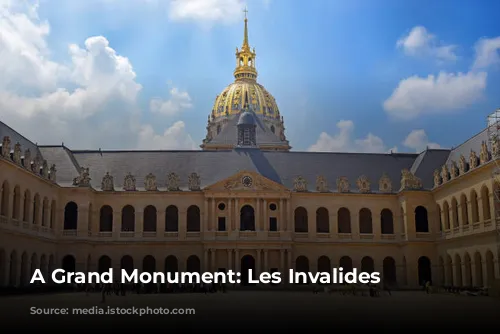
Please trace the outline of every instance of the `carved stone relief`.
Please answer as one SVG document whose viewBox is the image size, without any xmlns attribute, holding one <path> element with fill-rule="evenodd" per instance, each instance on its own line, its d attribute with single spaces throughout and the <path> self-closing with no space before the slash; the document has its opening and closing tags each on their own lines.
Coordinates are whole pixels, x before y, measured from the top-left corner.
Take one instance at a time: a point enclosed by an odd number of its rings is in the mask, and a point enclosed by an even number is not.
<svg viewBox="0 0 500 334">
<path fill-rule="evenodd" d="M 136 180 L 134 176 L 129 172 L 124 178 L 123 189 L 126 191 L 135 191 L 136 189 Z"/>
<path fill-rule="evenodd" d="M 151 173 L 149 173 L 145 178 L 144 182 L 145 190 L 148 191 L 156 191 L 158 190 L 157 185 L 156 176 Z"/>
<path fill-rule="evenodd" d="M 321 175 L 318 175 L 316 179 L 316 190 L 319 192 L 328 192 L 329 190 L 327 181 L 325 177 Z"/>
<path fill-rule="evenodd" d="M 101 189 L 104 191 L 114 191 L 114 180 L 113 176 L 110 175 L 108 171 L 105 176 L 103 178 L 101 184 Z"/>
<path fill-rule="evenodd" d="M 357 179 L 357 184 L 358 190 L 362 193 L 366 193 L 370 192 L 370 181 L 364 174 Z"/>
<path fill-rule="evenodd" d="M 294 186 L 294 191 L 300 192 L 304 192 L 307 191 L 307 180 L 301 176 L 299 176 L 294 179 L 293 188 Z"/>
</svg>

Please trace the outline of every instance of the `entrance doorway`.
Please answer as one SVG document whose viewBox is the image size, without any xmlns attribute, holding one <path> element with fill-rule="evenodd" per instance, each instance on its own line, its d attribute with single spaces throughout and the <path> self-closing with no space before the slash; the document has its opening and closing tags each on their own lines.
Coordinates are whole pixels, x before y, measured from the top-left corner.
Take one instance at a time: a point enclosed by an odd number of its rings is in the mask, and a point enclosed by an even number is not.
<svg viewBox="0 0 500 334">
<path fill-rule="evenodd" d="M 241 285 L 245 286 L 254 285 L 250 283 L 249 282 L 249 270 L 252 270 L 253 275 L 252 279 L 255 279 L 255 260 L 253 256 L 249 255 L 246 255 L 241 258 Z"/>
</svg>

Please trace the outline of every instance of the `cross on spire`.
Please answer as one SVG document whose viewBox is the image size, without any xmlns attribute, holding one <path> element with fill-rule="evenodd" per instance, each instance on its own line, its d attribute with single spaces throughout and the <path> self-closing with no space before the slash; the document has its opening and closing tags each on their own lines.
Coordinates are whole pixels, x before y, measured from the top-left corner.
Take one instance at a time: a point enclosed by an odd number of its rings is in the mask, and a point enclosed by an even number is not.
<svg viewBox="0 0 500 334">
<path fill-rule="evenodd" d="M 245 15 L 245 19 L 247 19 L 247 15 L 248 11 L 246 6 L 245 9 L 242 11 L 246 14 L 243 15 Z"/>
</svg>

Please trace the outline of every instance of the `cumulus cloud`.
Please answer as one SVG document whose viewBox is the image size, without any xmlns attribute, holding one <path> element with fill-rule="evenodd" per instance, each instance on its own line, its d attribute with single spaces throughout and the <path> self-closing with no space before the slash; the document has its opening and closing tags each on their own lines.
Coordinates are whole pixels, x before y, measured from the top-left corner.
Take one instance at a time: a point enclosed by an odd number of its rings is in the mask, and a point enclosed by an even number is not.
<svg viewBox="0 0 500 334">
<path fill-rule="evenodd" d="M 137 98 L 143 87 L 136 80 L 136 75 L 129 59 L 118 54 L 109 44 L 108 40 L 102 36 L 96 36 L 86 39 L 83 47 L 73 44 L 68 47 L 70 63 L 60 63 L 50 60 L 51 51 L 47 43 L 50 27 L 48 22 L 39 20 L 37 14 L 38 4 L 23 2 L 23 7 L 16 2 L 1 0 L 0 5 L 0 88 L 0 115 L 2 120 L 27 137 L 40 143 L 54 144 L 63 142 L 71 148 L 150 148 L 151 143 L 171 148 L 194 148 L 194 143 L 189 135 L 179 133 L 185 130 L 182 122 L 174 124 L 162 134 L 156 134 L 150 125 L 141 123 L 142 112 L 138 106 Z"/>
<path fill-rule="evenodd" d="M 384 109 L 392 116 L 399 119 L 410 120 L 415 118 L 424 114 L 437 113 L 447 113 L 469 107 L 472 104 L 482 98 L 486 86 L 487 72 L 454 73 L 440 72 L 437 76 L 431 75 L 424 77 L 414 76 L 401 80 L 392 94 L 383 104 Z"/>
<path fill-rule="evenodd" d="M 166 100 L 159 98 L 155 98 L 151 99 L 150 104 L 150 109 L 153 113 L 157 113 L 162 114 L 168 116 L 173 116 L 177 115 L 183 111 L 192 107 L 191 98 L 188 93 L 189 92 L 181 91 L 177 87 L 173 87 L 170 91 L 170 99 Z"/>
<path fill-rule="evenodd" d="M 317 142 L 309 147 L 308 151 L 319 152 L 355 152 L 378 153 L 387 152 L 391 150 L 394 152 L 397 151 L 397 148 L 388 149 L 384 144 L 381 138 L 370 133 L 365 136 L 367 137 L 357 139 L 353 137 L 354 123 L 350 120 L 341 120 L 336 125 L 338 130 L 336 134 L 333 135 L 323 132 L 319 135 Z"/>
<path fill-rule="evenodd" d="M 495 38 L 483 38 L 478 41 L 475 46 L 476 58 L 473 67 L 475 69 L 483 69 L 492 66 L 500 64 L 500 36 Z"/>
<path fill-rule="evenodd" d="M 185 20 L 196 21 L 204 23 L 209 22 L 233 23 L 237 21 L 241 20 L 245 6 L 245 1 L 241 0 L 170 0 L 169 5 L 169 18 L 176 21 L 181 21 Z"/>
<path fill-rule="evenodd" d="M 432 57 L 440 61 L 454 61 L 458 58 L 455 52 L 456 46 L 444 44 L 438 40 L 436 36 L 428 32 L 426 28 L 422 26 L 413 27 L 408 34 L 397 41 L 397 47 L 401 48 L 407 54 L 412 56 L 427 57 Z"/>
<path fill-rule="evenodd" d="M 423 129 L 418 130 L 413 130 L 406 138 L 403 143 L 404 146 L 414 150 L 418 153 L 426 149 L 426 148 L 433 149 L 438 149 L 442 147 L 439 144 L 430 142 L 426 133 Z"/>
<path fill-rule="evenodd" d="M 500 63 L 500 37 L 480 39 L 475 45 L 475 59 L 470 70 L 465 73 L 451 73 L 442 71 L 437 75 L 428 75 L 427 77 L 413 76 L 401 80 L 388 99 L 384 101 L 383 106 L 386 112 L 395 118 L 402 120 L 411 120 L 425 114 L 440 114 L 457 112 L 469 107 L 483 98 L 487 83 L 487 68 Z M 398 47 L 402 48 L 409 55 L 429 55 L 442 60 L 455 60 L 456 56 L 454 52 L 455 46 L 440 44 L 435 36 L 428 33 L 424 27 L 419 26 L 413 28 L 408 35 L 397 42 Z"/>
</svg>

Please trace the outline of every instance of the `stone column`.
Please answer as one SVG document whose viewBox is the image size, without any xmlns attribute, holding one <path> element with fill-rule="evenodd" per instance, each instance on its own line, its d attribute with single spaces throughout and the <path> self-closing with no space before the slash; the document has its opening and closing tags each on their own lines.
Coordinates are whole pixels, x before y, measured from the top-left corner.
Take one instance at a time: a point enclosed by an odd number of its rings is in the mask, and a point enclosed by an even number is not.
<svg viewBox="0 0 500 334">
<path fill-rule="evenodd" d="M 360 238 L 359 221 L 359 210 L 352 212 L 351 219 L 351 225 L 352 239 L 358 239 Z"/>
<path fill-rule="evenodd" d="M 292 231 L 292 217 L 291 203 L 291 199 L 287 199 L 286 202 L 286 221 L 284 225 L 284 230 L 287 231 Z"/>
<path fill-rule="evenodd" d="M 461 232 L 463 231 L 464 221 L 463 213 L 462 206 L 460 202 L 457 203 L 458 219 L 458 223 L 459 231 Z"/>
<path fill-rule="evenodd" d="M 203 269 L 204 272 L 207 272 L 209 267 L 209 251 L 210 250 L 206 249 L 204 251 Z"/>
<path fill-rule="evenodd" d="M 475 261 L 472 261 L 471 264 L 471 278 L 472 286 L 478 286 L 478 279 L 476 269 L 476 265 Z"/>
<path fill-rule="evenodd" d="M 493 192 L 491 192 L 489 193 L 490 209 L 490 214 L 493 228 L 496 228 L 496 209 L 495 200 L 495 196 Z"/>
<path fill-rule="evenodd" d="M 263 200 L 263 221 L 261 225 L 263 226 L 262 230 L 267 231 L 269 231 L 269 227 L 268 216 L 268 209 L 267 200 Z"/>
<path fill-rule="evenodd" d="M 278 231 L 283 232 L 284 230 L 285 224 L 284 219 L 285 201 L 284 199 L 280 199 L 278 210 L 279 210 L 279 216 L 278 227 Z"/>
<path fill-rule="evenodd" d="M 238 198 L 235 198 L 235 212 L 233 226 L 233 231 L 238 231 L 240 230 L 239 221 L 239 202 Z"/>
<path fill-rule="evenodd" d="M 227 249 L 227 260 L 228 258 L 227 269 L 228 271 L 232 269 L 234 269 L 233 263 L 232 259 L 233 251 L 232 249 Z"/>
<path fill-rule="evenodd" d="M 336 238 L 338 234 L 338 218 L 336 213 L 331 211 L 333 211 L 334 210 L 329 210 L 329 228 L 330 238 Z"/>
<path fill-rule="evenodd" d="M 255 273 L 257 278 L 259 276 L 262 270 L 261 260 L 262 254 L 262 249 L 257 249 L 256 252 L 256 268 Z"/>
<path fill-rule="evenodd" d="M 119 238 L 121 230 L 121 210 L 114 210 L 113 215 L 113 225 L 112 232 L 113 238 Z"/>
<path fill-rule="evenodd" d="M 486 261 L 482 261 L 482 270 L 483 282 L 483 286 L 491 286 L 493 282 L 490 281 L 490 277 L 488 277 L 488 272 L 487 265 Z"/>
<path fill-rule="evenodd" d="M 209 199 L 207 198 L 205 198 L 204 203 L 203 220 L 204 230 L 209 231 L 210 231 L 209 224 Z"/>
<path fill-rule="evenodd" d="M 211 218 L 209 224 L 209 231 L 214 232 L 216 229 L 215 225 L 217 220 L 216 211 L 216 200 L 217 199 L 213 198 L 210 200 L 212 201 L 211 206 Z"/>
<path fill-rule="evenodd" d="M 469 226 L 472 226 L 474 223 L 473 219 L 472 204 L 470 200 L 468 200 L 467 203 L 467 208 L 468 218 Z M 472 231 L 472 227 L 468 227 L 471 229 Z"/>
<path fill-rule="evenodd" d="M 228 199 L 227 216 L 227 224 L 226 229 L 228 232 L 233 230 L 232 226 L 233 224 L 233 220 L 232 215 L 233 217 L 232 206 L 232 199 L 230 198 Z"/>
<path fill-rule="evenodd" d="M 286 269 L 287 271 L 285 275 L 288 283 L 290 278 L 289 272 L 289 269 L 295 269 L 294 266 L 292 255 L 292 251 L 293 250 L 289 249 L 287 251 L 287 266 L 286 264 L 287 269 Z"/>
<path fill-rule="evenodd" d="M 182 210 L 179 210 L 178 223 L 178 239 L 180 240 L 184 240 L 186 239 L 187 227 L 187 213 L 185 208 L 182 208 Z"/>
<path fill-rule="evenodd" d="M 483 206 L 483 198 L 478 196 L 477 200 L 478 202 L 478 214 L 479 220 L 484 226 L 485 215 L 484 217 Z M 481 193 L 478 194 L 481 195 Z"/>
<path fill-rule="evenodd" d="M 257 198 L 256 200 L 256 204 L 255 221 L 256 225 L 255 227 L 256 231 L 261 231 L 261 226 L 262 220 L 261 213 L 260 202 L 261 202 L 259 198 Z"/>
<path fill-rule="evenodd" d="M 135 227 L 134 229 L 135 233 L 135 237 L 142 237 L 143 232 L 144 228 L 144 218 L 143 211 L 141 210 L 139 210 L 135 212 Z"/>
<path fill-rule="evenodd" d="M 241 268 L 241 262 L 239 249 L 235 249 L 235 270 L 236 272 L 240 272 Z"/>
<path fill-rule="evenodd" d="M 440 212 L 440 217 L 441 227 L 442 225 L 441 229 L 442 231 L 446 231 L 446 230 L 445 213 L 443 209 L 441 209 Z"/>
<path fill-rule="evenodd" d="M 264 249 L 264 266 L 263 271 L 265 272 L 269 272 L 270 268 L 269 267 L 269 253 L 267 249 Z"/>
<path fill-rule="evenodd" d="M 163 238 L 165 234 L 166 230 L 166 208 L 157 212 L 157 222 L 156 237 L 159 238 Z"/>
<path fill-rule="evenodd" d="M 83 206 L 82 204 L 81 208 L 79 208 L 78 212 L 77 233 L 78 236 L 82 236 L 84 237 L 88 236 L 89 227 L 88 222 L 89 224 L 89 216 L 90 214 L 88 205 Z M 40 212 L 44 209 L 40 210 L 39 211 L 40 217 L 40 221 L 43 226 L 43 220 L 42 222 L 43 217 Z M 43 207 L 43 202 L 42 205 Z"/>
<path fill-rule="evenodd" d="M 279 270 L 282 275 L 284 275 L 286 270 L 286 265 L 285 260 L 286 260 L 285 256 L 286 254 L 286 250 L 284 249 L 280 249 L 280 266 Z"/>
<path fill-rule="evenodd" d="M 216 254 L 217 250 L 215 249 L 211 249 L 210 251 L 211 263 L 209 271 L 210 269 L 213 273 L 214 272 L 217 270 L 216 265 Z"/>
</svg>

